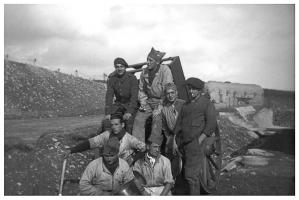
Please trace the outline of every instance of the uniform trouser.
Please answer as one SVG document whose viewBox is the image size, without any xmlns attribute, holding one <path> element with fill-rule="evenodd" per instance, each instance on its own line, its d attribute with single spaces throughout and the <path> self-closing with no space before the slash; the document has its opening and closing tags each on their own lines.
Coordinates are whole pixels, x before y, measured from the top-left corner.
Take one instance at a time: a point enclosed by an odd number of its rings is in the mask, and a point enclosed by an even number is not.
<svg viewBox="0 0 299 200">
<path fill-rule="evenodd" d="M 145 142 L 145 124 L 147 119 L 152 115 L 153 111 L 153 110 L 150 105 L 146 105 L 145 110 L 144 112 L 138 111 L 135 118 L 133 125 L 133 128 L 132 135 L 139 139 L 140 141 Z M 153 117 L 152 122 L 151 129 L 151 133 L 150 138 L 153 137 L 157 136 L 157 137 L 161 138 L 162 130 L 162 115 L 161 113 L 155 117 Z"/>
<path fill-rule="evenodd" d="M 190 191 L 190 195 L 200 195 L 200 162 L 201 158 L 200 149 L 199 143 L 197 139 L 194 139 L 183 147 L 185 160 L 184 170 L 185 174 L 185 178 L 187 181 L 189 185 Z"/>
<path fill-rule="evenodd" d="M 131 117 L 127 120 L 125 120 L 125 129 L 128 133 L 132 134 L 134 120 L 136 113 L 137 112 L 134 112 Z M 126 108 L 125 108 L 120 104 L 113 104 L 112 107 L 112 112 L 113 110 L 112 114 L 115 113 L 119 112 L 123 114 L 127 113 L 126 112 Z M 109 130 L 110 130 L 111 127 L 110 120 L 103 120 L 102 123 L 102 131 Z"/>
</svg>

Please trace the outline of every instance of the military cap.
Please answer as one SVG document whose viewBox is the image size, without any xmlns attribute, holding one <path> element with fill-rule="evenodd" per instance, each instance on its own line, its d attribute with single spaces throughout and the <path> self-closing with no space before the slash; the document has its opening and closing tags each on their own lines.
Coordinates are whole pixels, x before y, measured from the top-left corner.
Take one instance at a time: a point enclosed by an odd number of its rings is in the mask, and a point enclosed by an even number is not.
<svg viewBox="0 0 299 200">
<path fill-rule="evenodd" d="M 118 154 L 119 152 L 119 148 L 120 144 L 118 138 L 116 137 L 111 137 L 105 144 L 103 148 L 103 153 L 104 155 L 108 155 L 112 156 Z"/>
<path fill-rule="evenodd" d="M 128 65 L 127 63 L 123 58 L 117 57 L 119 58 L 115 58 L 114 62 L 114 66 L 117 66 L 115 65 L 120 64 L 126 67 L 127 69 Z"/>
<path fill-rule="evenodd" d="M 161 52 L 156 50 L 152 47 L 151 51 L 150 52 L 147 57 L 152 59 L 156 61 L 157 62 L 161 62 L 162 59 L 166 53 L 165 52 Z"/>
<path fill-rule="evenodd" d="M 202 90 L 204 87 L 205 83 L 201 80 L 197 78 L 191 77 L 192 78 L 188 78 L 185 83 L 186 85 L 190 85 L 190 86 L 199 90 Z"/>
</svg>

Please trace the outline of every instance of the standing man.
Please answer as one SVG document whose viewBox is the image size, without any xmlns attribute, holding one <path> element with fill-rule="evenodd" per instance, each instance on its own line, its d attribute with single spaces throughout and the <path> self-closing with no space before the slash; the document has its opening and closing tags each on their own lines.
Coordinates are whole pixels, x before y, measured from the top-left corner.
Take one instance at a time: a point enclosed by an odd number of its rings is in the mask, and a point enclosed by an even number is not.
<svg viewBox="0 0 299 200">
<path fill-rule="evenodd" d="M 200 163 L 199 161 L 201 157 L 200 150 L 200 145 L 205 138 L 210 136 L 215 130 L 216 126 L 216 113 L 215 108 L 213 104 L 210 100 L 203 92 L 204 87 L 204 83 L 202 80 L 195 78 L 190 78 L 185 81 L 188 87 L 191 95 L 191 101 L 184 104 L 178 118 L 176 126 L 174 132 L 176 135 L 176 139 L 178 146 L 182 153 L 185 160 L 185 164 L 184 169 L 185 173 L 185 177 L 189 185 L 190 191 L 190 195 L 200 195 Z"/>
<path fill-rule="evenodd" d="M 153 137 L 148 141 L 147 148 L 147 152 L 144 157 L 136 161 L 133 167 L 133 171 L 137 171 L 144 177 L 146 181 L 146 185 L 144 187 L 145 191 L 142 193 L 145 195 L 153 195 L 151 196 L 158 195 L 162 196 L 165 195 L 171 195 L 171 191 L 170 191 L 174 184 L 174 182 L 171 170 L 171 164 L 169 159 L 160 154 L 160 147 L 162 142 L 162 138 L 158 137 Z"/>
<path fill-rule="evenodd" d="M 138 96 L 141 106 L 139 110 L 136 115 L 134 122 L 132 135 L 136 137 L 141 141 L 145 142 L 145 123 L 148 117 L 152 115 L 153 119 L 151 129 L 151 134 L 149 138 L 161 135 L 162 127 L 162 117 L 161 113 L 165 86 L 168 83 L 172 83 L 173 79 L 172 74 L 168 66 L 160 64 L 162 59 L 165 54 L 164 52 L 156 51 L 153 47 L 147 57 L 147 67 L 142 72 L 140 76 L 139 89 L 139 94 Z"/>
<path fill-rule="evenodd" d="M 174 135 L 173 131 L 177 121 L 179 113 L 181 112 L 182 107 L 185 102 L 184 100 L 180 99 L 178 99 L 178 94 L 176 85 L 173 83 L 167 83 L 165 87 L 165 95 L 166 97 L 163 103 L 162 114 L 162 128 L 164 132 L 164 134 L 167 140 L 166 139 L 165 152 L 166 154 L 169 159 L 174 155 L 177 150 L 177 146 L 175 141 L 174 139 Z"/>
<path fill-rule="evenodd" d="M 135 150 L 139 151 L 140 152 L 144 152 L 146 149 L 145 143 L 144 143 L 140 141 L 136 138 L 125 131 L 124 126 L 125 126 L 122 117 L 122 115 L 118 114 L 114 114 L 112 115 L 111 116 L 111 131 L 109 130 L 102 133 L 101 134 L 89 139 L 84 141 L 80 143 L 74 147 L 69 149 L 65 151 L 65 157 L 66 157 L 70 154 L 78 152 L 81 152 L 90 149 L 97 148 L 101 148 L 106 144 L 109 139 L 109 138 L 116 137 L 120 142 L 119 153 L 119 157 L 127 161 L 130 166 L 133 163 L 134 159 L 132 156 Z"/>
<path fill-rule="evenodd" d="M 104 126 L 110 125 L 108 121 L 110 120 L 111 114 L 118 112 L 122 113 L 125 121 L 125 127 L 127 132 L 131 134 L 133 126 L 134 118 L 137 110 L 138 90 L 138 82 L 135 75 L 126 72 L 126 69 L 128 66 L 127 62 L 122 58 L 115 58 L 114 63 L 115 71 L 108 76 L 107 90 L 106 94 L 105 105 L 105 119 L 102 124 Z M 115 102 L 113 102 L 114 96 L 115 98 Z M 104 127 L 108 129 L 110 127 Z"/>
<path fill-rule="evenodd" d="M 122 185 L 134 179 L 133 171 L 129 166 L 126 161 L 125 161 L 118 157 L 119 151 L 119 143 L 118 138 L 114 137 L 110 138 L 104 146 L 103 153 L 103 157 L 98 158 L 90 163 L 86 168 L 80 180 L 79 186 L 81 195 L 111 195 L 115 191 Z"/>
</svg>

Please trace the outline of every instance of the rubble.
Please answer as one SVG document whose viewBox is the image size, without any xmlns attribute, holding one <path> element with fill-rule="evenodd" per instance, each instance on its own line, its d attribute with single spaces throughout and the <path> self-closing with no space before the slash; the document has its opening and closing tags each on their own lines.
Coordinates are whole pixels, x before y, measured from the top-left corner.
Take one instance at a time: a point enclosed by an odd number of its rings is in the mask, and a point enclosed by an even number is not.
<svg viewBox="0 0 299 200">
<path fill-rule="evenodd" d="M 29 65 L 12 61 L 5 62 L 4 77 L 4 88 L 5 98 L 4 96 L 5 119 L 34 118 L 56 117 L 63 116 L 89 115 L 103 112 L 105 93 L 106 88 L 105 84 L 58 72 L 51 71 L 43 68 Z"/>
</svg>

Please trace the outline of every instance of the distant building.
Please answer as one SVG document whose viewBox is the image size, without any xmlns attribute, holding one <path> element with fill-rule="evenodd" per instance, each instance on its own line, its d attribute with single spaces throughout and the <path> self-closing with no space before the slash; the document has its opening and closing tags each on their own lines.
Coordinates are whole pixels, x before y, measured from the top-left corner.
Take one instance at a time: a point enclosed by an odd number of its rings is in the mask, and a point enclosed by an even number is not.
<svg viewBox="0 0 299 200">
<path fill-rule="evenodd" d="M 222 82 L 210 81 L 206 83 L 206 88 L 209 94 L 210 94 L 211 100 L 215 102 L 215 105 L 216 109 L 227 108 L 233 107 L 250 105 L 257 106 L 263 105 L 264 97 L 264 91 L 262 87 L 254 84 L 245 84 L 226 82 Z"/>
</svg>

